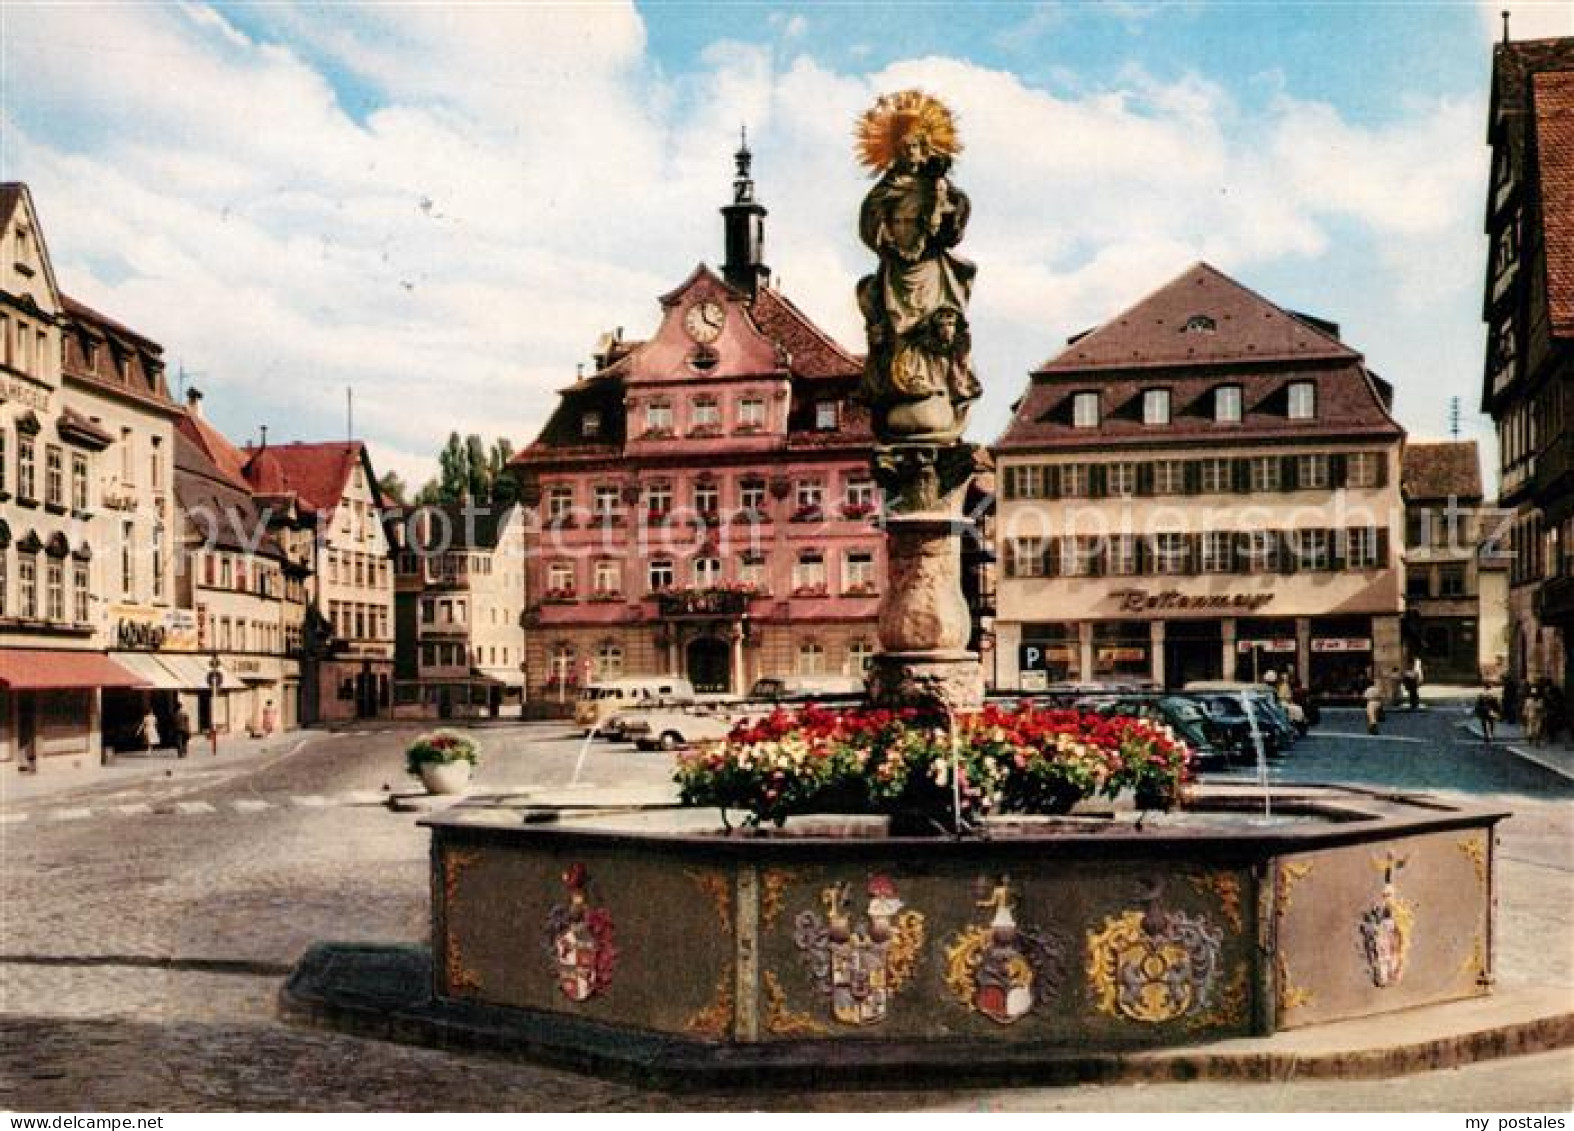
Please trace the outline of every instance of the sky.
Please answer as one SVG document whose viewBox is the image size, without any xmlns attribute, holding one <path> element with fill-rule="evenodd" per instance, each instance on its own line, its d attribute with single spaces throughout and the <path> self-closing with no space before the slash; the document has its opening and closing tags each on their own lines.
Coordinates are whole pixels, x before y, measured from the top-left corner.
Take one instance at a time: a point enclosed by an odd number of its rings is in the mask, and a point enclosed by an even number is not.
<svg viewBox="0 0 1574 1131">
<path fill-rule="evenodd" d="M 980 267 L 970 313 L 984 398 L 972 416 L 971 439 L 992 442 L 1033 369 L 1077 333 L 1113 316 L 1197 260 L 1205 260 L 1283 306 L 1329 318 L 1395 389 L 1395 413 L 1415 437 L 1448 435 L 1450 397 L 1462 399 L 1461 436 L 1491 439 L 1477 411 L 1484 340 L 1480 318 L 1489 51 L 1509 6 L 1514 39 L 1574 33 L 1574 6 L 1566 3 L 789 3 L 31 4 L 0 0 L 0 179 L 27 181 L 63 289 L 164 344 L 172 383 L 200 386 L 208 416 L 235 439 L 344 437 L 347 388 L 354 388 L 354 433 L 370 443 L 375 465 L 419 485 L 451 430 L 529 443 L 603 330 L 645 337 L 658 323 L 657 299 L 703 261 L 718 265 L 738 128 L 747 125 L 766 222 L 766 257 L 784 291 L 846 346 L 863 351 L 853 285 L 874 263 L 855 235 L 857 207 L 869 183 L 852 156 L 852 123 L 880 92 L 921 86 L 957 111 L 965 149 L 952 174 L 974 206 L 964 253 Z"/>
</svg>

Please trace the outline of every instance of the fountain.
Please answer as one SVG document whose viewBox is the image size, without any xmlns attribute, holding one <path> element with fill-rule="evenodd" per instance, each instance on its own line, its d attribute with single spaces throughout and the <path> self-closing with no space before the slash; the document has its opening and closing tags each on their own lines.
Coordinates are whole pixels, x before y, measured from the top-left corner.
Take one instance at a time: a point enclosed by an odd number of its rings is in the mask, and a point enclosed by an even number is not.
<svg viewBox="0 0 1574 1131">
<path fill-rule="evenodd" d="M 960 143 L 946 107 L 917 91 L 883 97 L 860 121 L 859 155 L 880 176 L 861 207 L 860 232 L 880 266 L 857 286 L 870 344 L 862 390 L 879 444 L 874 466 L 886 496 L 889 570 L 869 691 L 876 705 L 923 710 L 952 719 L 952 818 L 959 837 L 907 836 L 881 818 L 815 815 L 772 829 L 733 830 L 709 811 L 662 806 L 584 813 L 476 798 L 431 818 L 431 949 L 322 945 L 306 955 L 281 996 L 287 1015 L 380 1035 L 501 1050 L 664 1081 L 797 1079 L 806 1071 L 944 1079 L 1042 1074 L 1069 1053 L 1112 1055 L 1277 1031 L 1488 994 L 1493 978 L 1494 825 L 1507 814 L 1340 787 L 1269 788 L 1260 756 L 1258 786 L 1202 788 L 1180 813 L 1143 813 L 1113 804 L 1084 815 L 985 817 L 963 829 L 954 721 L 979 709 L 983 690 L 960 584 L 959 529 L 974 448 L 960 438 L 979 385 L 972 372 L 967 304 L 975 268 L 957 255 L 970 203 L 949 177 Z"/>
</svg>

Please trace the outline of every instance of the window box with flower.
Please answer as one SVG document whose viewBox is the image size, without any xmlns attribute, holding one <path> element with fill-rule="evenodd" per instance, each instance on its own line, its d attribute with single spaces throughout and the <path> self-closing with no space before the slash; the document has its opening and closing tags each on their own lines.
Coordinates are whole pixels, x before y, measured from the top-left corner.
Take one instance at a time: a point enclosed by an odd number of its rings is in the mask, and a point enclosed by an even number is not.
<svg viewBox="0 0 1574 1131">
<path fill-rule="evenodd" d="M 620 591 L 612 590 L 597 590 L 592 593 L 588 599 L 594 603 L 614 603 L 623 601 L 623 596 Z"/>
<path fill-rule="evenodd" d="M 862 581 L 848 584 L 844 590 L 844 596 L 861 597 L 874 596 L 878 594 L 878 587 L 872 581 Z"/>
<path fill-rule="evenodd" d="M 872 501 L 845 502 L 840 509 L 843 518 L 851 520 L 861 520 L 874 516 L 878 511 L 878 505 Z"/>
<path fill-rule="evenodd" d="M 823 506 L 815 504 L 797 506 L 792 513 L 790 520 L 795 523 L 820 522 L 825 520 L 826 515 Z"/>
<path fill-rule="evenodd" d="M 806 584 L 795 586 L 792 591 L 793 597 L 806 598 L 818 598 L 828 596 L 828 587 L 824 584 Z"/>
<path fill-rule="evenodd" d="M 652 426 L 646 428 L 640 435 L 640 440 L 669 440 L 674 438 L 675 434 L 674 429 L 669 426 Z"/>
<path fill-rule="evenodd" d="M 575 588 L 571 586 L 560 586 L 546 589 L 542 599 L 543 603 L 550 603 L 554 604 L 571 603 L 578 599 Z"/>
</svg>

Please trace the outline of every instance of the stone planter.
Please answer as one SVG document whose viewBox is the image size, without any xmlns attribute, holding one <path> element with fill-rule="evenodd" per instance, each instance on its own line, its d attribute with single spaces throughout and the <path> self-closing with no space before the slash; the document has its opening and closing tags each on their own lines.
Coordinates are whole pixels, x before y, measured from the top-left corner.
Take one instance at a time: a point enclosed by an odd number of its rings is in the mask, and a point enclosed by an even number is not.
<svg viewBox="0 0 1574 1131">
<path fill-rule="evenodd" d="M 421 764 L 419 777 L 429 793 L 436 795 L 450 795 L 464 793 L 470 782 L 473 770 L 472 763 L 463 760 L 447 762 L 429 762 Z"/>
</svg>

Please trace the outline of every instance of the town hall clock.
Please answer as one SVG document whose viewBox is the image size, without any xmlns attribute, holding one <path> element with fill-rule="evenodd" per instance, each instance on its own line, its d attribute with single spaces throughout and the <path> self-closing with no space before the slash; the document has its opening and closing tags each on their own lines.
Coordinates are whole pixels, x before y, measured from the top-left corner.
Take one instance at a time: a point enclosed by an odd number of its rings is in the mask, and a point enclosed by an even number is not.
<svg viewBox="0 0 1574 1131">
<path fill-rule="evenodd" d="M 691 338 L 700 344 L 710 344 L 719 337 L 726 319 L 726 312 L 724 307 L 714 301 L 704 300 L 694 304 L 686 311 L 683 322 L 684 328 Z"/>
</svg>

